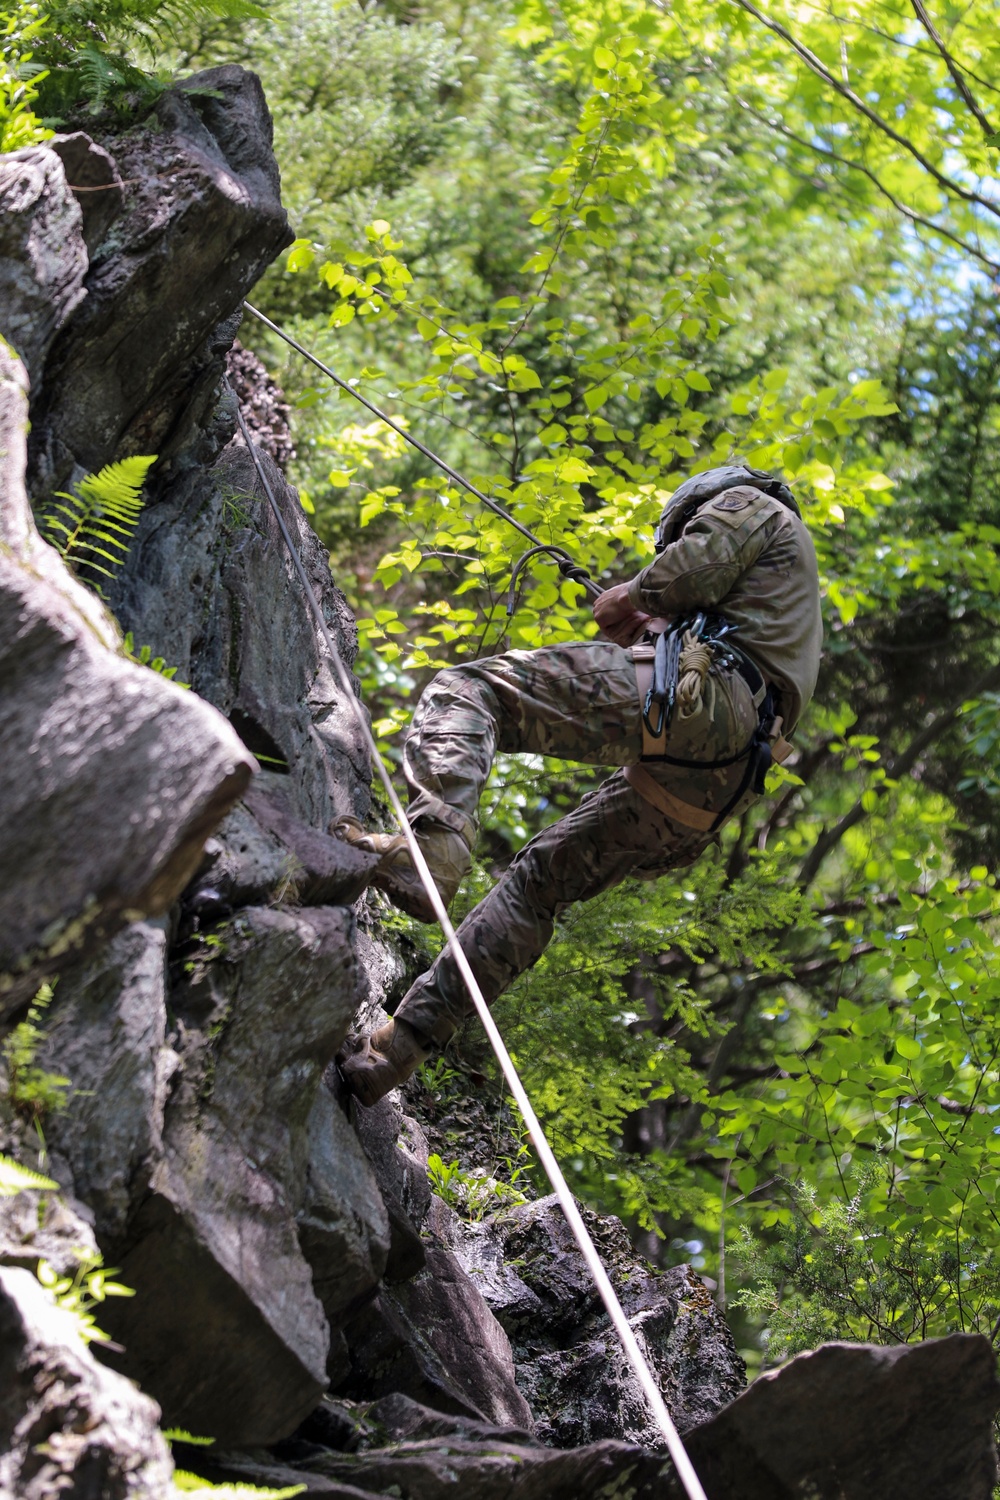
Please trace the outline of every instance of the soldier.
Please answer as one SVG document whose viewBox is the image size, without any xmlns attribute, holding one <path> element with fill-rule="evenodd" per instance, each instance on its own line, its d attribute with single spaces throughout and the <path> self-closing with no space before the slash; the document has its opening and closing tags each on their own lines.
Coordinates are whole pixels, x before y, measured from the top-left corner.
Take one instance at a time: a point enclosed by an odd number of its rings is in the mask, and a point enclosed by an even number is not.
<svg viewBox="0 0 1000 1500">
<path fill-rule="evenodd" d="M 818 574 L 814 549 L 791 491 L 771 475 L 738 465 L 697 474 L 671 496 L 656 531 L 657 557 L 633 579 L 605 591 L 592 608 L 604 639 L 499 655 L 440 672 L 423 693 L 404 744 L 403 767 L 410 794 L 408 817 L 447 906 L 471 864 L 479 801 L 496 751 L 542 754 L 620 768 L 572 812 L 537 835 L 519 852 L 494 888 L 463 921 L 457 934 L 488 1003 L 537 960 L 550 940 L 557 915 L 574 901 L 589 899 L 631 876 L 646 880 L 695 861 L 727 819 L 741 814 L 759 795 L 772 753 L 780 759 L 816 684 L 822 640 Z M 401 1001 L 391 1022 L 368 1037 L 349 1037 L 338 1059 L 348 1088 L 359 1101 L 370 1106 L 441 1048 L 473 1008 L 447 947 Z M 368 834 L 355 819 L 342 819 L 336 831 L 356 845 L 382 856 L 372 881 L 400 908 L 425 922 L 435 920 L 402 835 Z"/>
</svg>

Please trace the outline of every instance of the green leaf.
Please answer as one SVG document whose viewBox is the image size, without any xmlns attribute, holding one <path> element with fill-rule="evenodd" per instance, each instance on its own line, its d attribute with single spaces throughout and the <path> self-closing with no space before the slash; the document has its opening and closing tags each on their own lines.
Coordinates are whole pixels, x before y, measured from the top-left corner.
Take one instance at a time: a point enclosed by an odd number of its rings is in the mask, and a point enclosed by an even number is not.
<svg viewBox="0 0 1000 1500">
<path fill-rule="evenodd" d="M 10 1197 L 24 1191 L 35 1190 L 58 1191 L 58 1183 L 32 1169 L 25 1167 L 6 1155 L 0 1155 L 0 1197 Z"/>
</svg>

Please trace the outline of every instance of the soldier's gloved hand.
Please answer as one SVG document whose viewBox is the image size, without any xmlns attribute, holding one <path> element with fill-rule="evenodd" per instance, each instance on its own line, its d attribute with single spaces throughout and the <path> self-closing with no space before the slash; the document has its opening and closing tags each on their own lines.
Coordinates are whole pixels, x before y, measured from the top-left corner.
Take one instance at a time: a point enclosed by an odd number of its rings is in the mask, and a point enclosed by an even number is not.
<svg viewBox="0 0 1000 1500">
<path fill-rule="evenodd" d="M 614 643 L 624 647 L 631 646 L 643 632 L 651 616 L 635 609 L 629 597 L 628 584 L 619 584 L 605 591 L 594 602 L 593 613 L 603 635 Z"/>
</svg>

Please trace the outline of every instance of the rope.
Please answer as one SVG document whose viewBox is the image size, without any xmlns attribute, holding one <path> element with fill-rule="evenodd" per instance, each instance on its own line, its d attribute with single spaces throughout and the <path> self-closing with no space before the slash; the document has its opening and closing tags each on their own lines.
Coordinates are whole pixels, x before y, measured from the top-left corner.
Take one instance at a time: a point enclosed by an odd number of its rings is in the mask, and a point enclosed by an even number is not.
<svg viewBox="0 0 1000 1500">
<path fill-rule="evenodd" d="M 524 1121 L 530 1137 L 633 1370 L 648 1401 L 689 1500 L 708 1500 L 701 1484 L 579 1210 L 528 1097 L 456 933 L 374 739 L 362 705 L 356 697 L 350 675 L 340 655 L 249 432 L 237 398 L 237 421 L 299 580 L 324 641 L 340 687 L 352 711 L 435 914 Z"/>
<path fill-rule="evenodd" d="M 370 412 L 394 431 L 482 504 L 506 521 L 532 544 L 533 551 L 546 551 L 554 557 L 562 575 L 580 584 L 596 599 L 604 590 L 562 547 L 544 543 L 500 504 L 487 495 L 349 383 L 345 381 L 295 339 L 245 300 L 243 306 L 253 315 Z"/>
<path fill-rule="evenodd" d="M 677 692 L 677 700 L 680 710 L 680 718 L 684 721 L 702 712 L 704 683 L 712 664 L 712 653 L 709 645 L 701 640 L 693 629 L 685 633 L 678 664 L 679 678 Z"/>
</svg>

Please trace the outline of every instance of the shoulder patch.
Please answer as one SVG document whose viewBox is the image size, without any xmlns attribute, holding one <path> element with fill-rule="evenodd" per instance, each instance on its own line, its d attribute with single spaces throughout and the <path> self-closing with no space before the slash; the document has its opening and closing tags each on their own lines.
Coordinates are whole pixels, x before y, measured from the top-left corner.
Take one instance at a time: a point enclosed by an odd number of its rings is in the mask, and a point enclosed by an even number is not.
<svg viewBox="0 0 1000 1500">
<path fill-rule="evenodd" d="M 738 511 L 744 509 L 750 502 L 750 496 L 738 489 L 732 492 L 725 493 L 712 502 L 714 508 L 723 511 Z"/>
</svg>

